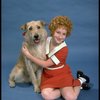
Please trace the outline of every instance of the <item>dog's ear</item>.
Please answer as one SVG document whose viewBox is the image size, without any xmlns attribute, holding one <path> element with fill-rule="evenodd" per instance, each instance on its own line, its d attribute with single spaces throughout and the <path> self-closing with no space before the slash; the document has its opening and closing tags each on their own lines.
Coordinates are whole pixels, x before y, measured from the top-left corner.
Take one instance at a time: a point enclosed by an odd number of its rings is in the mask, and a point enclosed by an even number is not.
<svg viewBox="0 0 100 100">
<path fill-rule="evenodd" d="M 23 30 L 27 30 L 27 24 L 25 24 L 21 26 L 20 29 Z"/>
<path fill-rule="evenodd" d="M 42 26 L 46 26 L 47 24 L 43 21 L 41 20 L 40 22 Z"/>
</svg>

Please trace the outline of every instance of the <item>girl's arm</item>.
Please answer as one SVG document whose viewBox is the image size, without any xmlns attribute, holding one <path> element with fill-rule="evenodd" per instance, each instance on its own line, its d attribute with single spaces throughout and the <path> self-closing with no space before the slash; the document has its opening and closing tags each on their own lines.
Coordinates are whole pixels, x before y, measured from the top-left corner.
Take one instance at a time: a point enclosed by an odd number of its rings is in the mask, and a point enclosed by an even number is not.
<svg viewBox="0 0 100 100">
<path fill-rule="evenodd" d="M 22 49 L 22 53 L 29 59 L 33 62 L 39 65 L 40 66 L 44 67 L 42 68 L 47 68 L 55 64 L 53 62 L 51 59 L 45 60 L 45 61 L 37 58 L 31 55 L 28 50 L 26 46 L 23 46 Z"/>
</svg>

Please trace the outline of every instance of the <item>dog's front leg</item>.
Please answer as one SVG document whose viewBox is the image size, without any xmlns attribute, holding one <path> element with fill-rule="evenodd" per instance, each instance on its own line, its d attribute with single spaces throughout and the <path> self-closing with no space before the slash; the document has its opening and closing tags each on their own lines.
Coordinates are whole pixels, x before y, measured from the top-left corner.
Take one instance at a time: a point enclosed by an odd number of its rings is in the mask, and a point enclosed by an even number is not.
<svg viewBox="0 0 100 100">
<path fill-rule="evenodd" d="M 25 59 L 27 70 L 31 79 L 32 83 L 34 86 L 34 91 L 36 92 L 40 92 L 39 86 L 38 83 L 34 70 L 33 70 L 31 61 L 26 58 Z"/>
<path fill-rule="evenodd" d="M 38 69 L 36 73 L 38 81 L 38 85 L 40 86 L 41 80 L 42 70 L 43 70 L 41 66 L 40 69 Z"/>
</svg>

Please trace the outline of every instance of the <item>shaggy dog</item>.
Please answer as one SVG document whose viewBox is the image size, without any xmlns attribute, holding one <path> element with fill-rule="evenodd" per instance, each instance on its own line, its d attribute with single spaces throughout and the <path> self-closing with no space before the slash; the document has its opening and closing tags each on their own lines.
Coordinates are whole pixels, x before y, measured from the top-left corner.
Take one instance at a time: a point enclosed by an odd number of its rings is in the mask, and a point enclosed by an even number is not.
<svg viewBox="0 0 100 100">
<path fill-rule="evenodd" d="M 40 91 L 39 87 L 41 80 L 42 67 L 32 62 L 28 59 L 21 53 L 20 55 L 17 63 L 12 70 L 9 76 L 9 86 L 11 87 L 15 87 L 15 83 L 17 83 L 22 82 L 20 83 L 26 82 L 24 83 L 32 82 L 32 83 L 34 86 L 34 90 L 35 92 L 39 92 Z M 21 26 L 21 29 L 25 31 L 23 35 L 24 35 L 24 40 L 23 44 L 26 45 L 26 46 L 31 54 L 36 57 L 40 59 L 44 60 L 46 59 L 45 54 L 45 45 L 47 36 L 47 32 L 45 28 L 45 23 L 42 21 L 32 21 L 30 22 L 29 22 Z"/>
</svg>

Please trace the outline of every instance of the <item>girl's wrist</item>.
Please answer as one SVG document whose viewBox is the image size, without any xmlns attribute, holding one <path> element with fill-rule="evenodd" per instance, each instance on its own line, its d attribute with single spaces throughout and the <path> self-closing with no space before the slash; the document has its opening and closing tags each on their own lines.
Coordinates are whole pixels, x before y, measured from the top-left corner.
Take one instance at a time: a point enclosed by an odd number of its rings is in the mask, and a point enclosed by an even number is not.
<svg viewBox="0 0 100 100">
<path fill-rule="evenodd" d="M 32 57 L 31 53 L 30 55 L 29 53 L 28 58 L 31 59 Z"/>
</svg>

